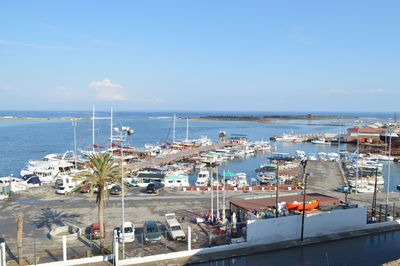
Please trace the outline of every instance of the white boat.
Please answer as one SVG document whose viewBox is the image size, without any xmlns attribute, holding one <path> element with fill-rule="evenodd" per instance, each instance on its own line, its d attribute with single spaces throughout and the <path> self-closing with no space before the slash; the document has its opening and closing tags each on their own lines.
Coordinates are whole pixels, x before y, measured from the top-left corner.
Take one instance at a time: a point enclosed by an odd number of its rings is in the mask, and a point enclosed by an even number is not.
<svg viewBox="0 0 400 266">
<path fill-rule="evenodd" d="M 131 183 L 132 185 L 140 187 L 147 187 L 148 185 L 149 184 L 153 182 L 164 182 L 165 177 L 165 173 L 164 173 L 160 171 L 139 171 L 136 176 L 133 177 Z"/>
<path fill-rule="evenodd" d="M 296 150 L 296 156 L 301 159 L 305 159 L 307 156 L 306 157 L 306 152 L 302 150 Z"/>
<path fill-rule="evenodd" d="M 393 156 L 383 155 L 380 154 L 376 156 L 378 159 L 378 160 L 383 161 L 393 161 L 394 159 L 394 157 Z"/>
<path fill-rule="evenodd" d="M 306 138 L 298 136 L 291 134 L 284 134 L 281 136 L 279 136 L 275 138 L 275 141 L 280 142 L 303 142 L 307 139 Z"/>
<path fill-rule="evenodd" d="M 318 138 L 320 139 L 315 139 L 310 142 L 314 144 L 319 144 L 330 145 L 331 143 L 325 140 L 327 139 L 324 138 Z"/>
<path fill-rule="evenodd" d="M 171 172 L 166 174 L 163 182 L 165 185 L 165 187 L 172 187 L 170 188 L 179 187 L 186 187 L 190 186 L 189 181 L 189 176 L 179 171 L 174 171 L 176 172 Z"/>
<path fill-rule="evenodd" d="M 0 177 L 0 185 L 9 186 L 11 192 L 15 192 L 22 191 L 26 190 L 28 186 L 26 182 L 23 180 L 22 179 L 10 176 L 6 176 L 8 177 Z"/>
<path fill-rule="evenodd" d="M 358 193 L 373 193 L 374 191 L 374 187 L 372 186 L 367 185 L 365 186 L 356 187 L 358 188 L 356 189 Z"/>
<path fill-rule="evenodd" d="M 54 182 L 54 180 L 59 174 L 66 173 L 71 173 L 74 167 L 74 166 L 70 161 L 62 160 L 55 160 L 29 161 L 26 169 L 22 169 L 20 173 L 21 176 L 32 174 L 37 175 L 41 181 L 41 182 L 46 183 Z"/>
<path fill-rule="evenodd" d="M 210 181 L 209 175 L 209 171 L 203 170 L 201 170 L 198 174 L 198 176 L 195 183 L 195 186 L 208 186 L 209 184 L 209 179 Z"/>
<path fill-rule="evenodd" d="M 247 178 L 247 177 L 246 173 L 238 173 L 236 175 L 237 177 L 237 181 L 239 186 L 244 186 L 248 185 Z"/>
</svg>

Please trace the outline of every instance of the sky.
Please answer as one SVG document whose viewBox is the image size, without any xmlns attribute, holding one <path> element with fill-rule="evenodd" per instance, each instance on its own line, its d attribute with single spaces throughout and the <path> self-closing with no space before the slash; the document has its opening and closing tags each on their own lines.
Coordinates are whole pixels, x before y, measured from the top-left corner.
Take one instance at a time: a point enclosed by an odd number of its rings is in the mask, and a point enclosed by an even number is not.
<svg viewBox="0 0 400 266">
<path fill-rule="evenodd" d="M 161 0 L 131 1 L 40 1 L 15 1 L 1 0 L 0 5 L 0 110 L 89 110 L 94 103 L 98 109 L 108 109 L 112 106 L 117 110 L 266 111 L 399 111 L 400 87 L 400 1 L 341 0 L 333 1 L 308 0 L 252 1 Z"/>
</svg>

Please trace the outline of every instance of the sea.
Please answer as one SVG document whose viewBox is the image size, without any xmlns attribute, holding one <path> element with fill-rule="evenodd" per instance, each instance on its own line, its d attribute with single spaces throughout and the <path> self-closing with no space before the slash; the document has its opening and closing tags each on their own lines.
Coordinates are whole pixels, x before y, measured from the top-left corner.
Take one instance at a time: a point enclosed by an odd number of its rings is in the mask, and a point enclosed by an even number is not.
<svg viewBox="0 0 400 266">
<path fill-rule="evenodd" d="M 351 239 L 293 248 L 274 252 L 268 252 L 231 259 L 213 261 L 202 265 L 378 265 L 391 260 L 397 259 L 400 253 L 400 232 L 387 232 Z M 0 152 L 0 176 L 19 176 L 20 170 L 24 168 L 29 160 L 41 160 L 46 155 L 52 153 L 63 153 L 74 149 L 74 128 L 70 120 L 0 120 L 0 137 L 2 145 Z M 135 112 L 114 112 L 113 127 L 129 127 L 135 130 L 134 135 L 128 137 L 126 145 L 142 148 L 146 144 L 157 144 L 172 140 L 173 130 L 173 116 L 177 115 L 176 126 L 176 140 L 182 140 L 186 138 L 186 117 L 196 117 L 214 115 L 230 115 L 235 116 L 304 115 L 308 114 L 343 117 L 357 117 L 361 123 L 384 121 L 395 117 L 393 113 L 352 113 L 330 112 L 187 112 L 180 111 L 174 112 Z M 268 123 L 232 121 L 189 120 L 189 139 L 195 139 L 204 136 L 216 140 L 220 131 L 225 131 L 228 137 L 232 134 L 245 134 L 250 141 L 263 140 L 269 140 L 270 136 L 279 135 L 286 133 L 297 133 L 342 132 L 355 124 L 355 119 L 332 120 L 287 120 Z M 256 175 L 254 171 L 259 165 L 267 161 L 267 153 L 261 153 L 256 156 L 232 160 L 220 166 L 219 171 L 245 172 L 250 179 Z M 303 150 L 307 153 L 330 152 L 336 152 L 340 149 L 355 148 L 345 144 L 339 145 L 318 145 L 310 143 L 275 143 L 278 152 L 285 152 L 294 154 L 296 150 Z M 0 116 L 29 117 L 92 117 L 91 109 L 86 111 L 0 111 Z M 96 112 L 94 136 L 97 144 L 103 146 L 108 145 L 111 132 L 110 112 Z M 87 150 L 92 141 L 92 120 L 78 120 L 76 127 L 77 144 L 78 150 Z M 391 162 L 391 177 L 389 188 L 392 193 L 397 193 L 396 185 L 400 183 L 400 163 Z M 386 191 L 388 162 L 384 162 L 385 191 Z M 190 181 L 194 183 L 196 172 L 190 176 Z"/>
</svg>

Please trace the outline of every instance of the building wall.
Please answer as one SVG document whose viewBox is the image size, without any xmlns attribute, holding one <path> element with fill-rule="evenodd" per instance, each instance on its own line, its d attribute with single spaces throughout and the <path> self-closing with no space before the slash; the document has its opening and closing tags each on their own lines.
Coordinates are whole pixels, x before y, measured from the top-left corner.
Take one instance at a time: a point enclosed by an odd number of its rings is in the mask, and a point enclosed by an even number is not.
<svg viewBox="0 0 400 266">
<path fill-rule="evenodd" d="M 305 238 L 356 230 L 366 229 L 366 208 L 355 208 L 351 209 L 339 210 L 321 213 L 305 215 L 304 236 Z M 294 215 L 296 216 L 291 216 L 276 218 L 264 219 L 249 221 L 247 228 L 247 241 L 252 245 L 267 244 L 277 242 L 300 239 L 301 235 L 301 215 Z"/>
</svg>

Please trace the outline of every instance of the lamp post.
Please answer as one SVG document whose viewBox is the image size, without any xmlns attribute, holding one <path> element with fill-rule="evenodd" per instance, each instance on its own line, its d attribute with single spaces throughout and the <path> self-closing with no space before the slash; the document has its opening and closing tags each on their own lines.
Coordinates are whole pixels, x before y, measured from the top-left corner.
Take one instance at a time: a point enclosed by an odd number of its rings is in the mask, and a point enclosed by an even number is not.
<svg viewBox="0 0 400 266">
<path fill-rule="evenodd" d="M 356 175 L 355 190 L 356 195 L 357 193 L 358 187 L 359 171 L 359 129 L 360 127 L 359 123 L 362 122 L 358 120 L 354 122 L 358 123 L 357 124 L 357 151 L 356 168 Z"/>
<path fill-rule="evenodd" d="M 303 198 L 303 210 L 302 214 L 301 231 L 301 241 L 303 241 L 304 237 L 304 230 L 305 212 L 306 198 L 306 194 L 307 176 L 308 176 L 307 171 L 307 159 L 301 161 L 301 164 L 303 168 L 303 181 L 304 185 Z"/>
<path fill-rule="evenodd" d="M 391 163 L 391 146 L 392 135 L 394 131 L 394 128 L 390 125 L 388 126 L 389 140 L 389 150 L 388 167 L 388 176 L 387 183 L 386 200 L 386 206 L 388 205 L 389 199 L 390 187 Z M 387 207 L 386 208 L 387 210 Z"/>
<path fill-rule="evenodd" d="M 123 146 L 124 141 L 123 134 L 124 132 L 126 135 L 126 137 L 133 134 L 134 133 L 133 129 L 131 129 L 128 127 L 121 127 L 121 129 L 117 128 L 114 128 L 114 131 L 120 135 L 121 163 L 121 191 L 122 197 L 121 195 L 122 209 L 122 219 L 121 232 L 122 252 L 122 259 L 126 258 L 125 257 L 125 244 L 124 235 L 125 231 L 124 224 L 125 220 L 124 201 L 124 193 L 125 195 L 124 188 L 124 179 L 123 181 L 124 175 L 124 168 L 123 151 L 124 147 Z"/>
</svg>

